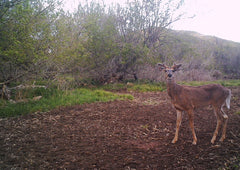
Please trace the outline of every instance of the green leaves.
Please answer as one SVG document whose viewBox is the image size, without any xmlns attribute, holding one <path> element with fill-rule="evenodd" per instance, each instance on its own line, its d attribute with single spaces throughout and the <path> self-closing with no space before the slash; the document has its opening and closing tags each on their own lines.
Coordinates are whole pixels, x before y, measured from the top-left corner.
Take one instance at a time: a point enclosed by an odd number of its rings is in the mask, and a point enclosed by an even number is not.
<svg viewBox="0 0 240 170">
<path fill-rule="evenodd" d="M 8 80 L 12 78 L 18 77 L 19 75 L 28 74 L 30 73 L 27 68 L 30 68 L 31 72 L 40 68 L 35 65 L 39 60 L 43 60 L 48 52 L 50 45 L 49 40 L 51 36 L 49 31 L 51 26 L 47 16 L 54 12 L 48 10 L 48 5 L 41 13 L 37 7 L 35 1 L 25 0 L 11 1 L 4 1 L 2 5 L 8 6 L 4 15 L 2 16 L 0 26 L 0 54 L 4 59 L 4 63 L 0 63 L 0 70 L 6 77 L 0 77 L 0 82 Z M 37 2 L 38 4 L 42 4 L 45 2 L 41 0 Z M 7 5 L 10 3 L 10 6 Z"/>
<path fill-rule="evenodd" d="M 52 80 L 56 78 L 58 74 L 72 73 L 81 70 L 80 76 L 90 77 L 93 79 L 100 79 L 105 76 L 118 75 L 123 77 L 128 74 L 136 75 L 138 65 L 150 61 L 149 57 L 153 54 L 158 54 L 155 49 L 159 47 L 163 28 L 170 24 L 170 17 L 176 7 L 171 8 L 171 6 L 160 0 L 153 0 L 147 1 L 137 0 L 126 4 L 126 6 L 110 6 L 108 7 L 101 3 L 93 1 L 86 1 L 85 5 L 79 4 L 78 8 L 74 13 L 69 13 L 62 10 L 60 5 L 60 0 L 24 0 L 8 1 L 3 1 L 3 11 L 0 12 L 0 55 L 1 59 L 0 68 L 0 73 L 6 76 L 0 78 L 0 82 L 4 82 L 9 80 L 18 78 L 19 81 L 25 81 L 34 78 L 48 79 Z M 167 0 L 168 3 L 171 4 L 172 0 Z"/>
</svg>

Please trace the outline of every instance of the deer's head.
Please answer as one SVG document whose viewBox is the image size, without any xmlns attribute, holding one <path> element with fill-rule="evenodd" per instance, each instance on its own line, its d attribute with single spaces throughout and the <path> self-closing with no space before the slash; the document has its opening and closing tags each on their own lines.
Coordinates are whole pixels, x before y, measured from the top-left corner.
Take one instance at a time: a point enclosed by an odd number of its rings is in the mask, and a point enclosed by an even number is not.
<svg viewBox="0 0 240 170">
<path fill-rule="evenodd" d="M 166 79 L 171 80 L 173 76 L 173 73 L 176 71 L 178 71 L 181 65 L 182 64 L 174 64 L 174 65 L 170 67 L 165 65 L 165 64 L 158 63 L 159 69 L 160 71 L 164 71 L 166 75 Z"/>
</svg>

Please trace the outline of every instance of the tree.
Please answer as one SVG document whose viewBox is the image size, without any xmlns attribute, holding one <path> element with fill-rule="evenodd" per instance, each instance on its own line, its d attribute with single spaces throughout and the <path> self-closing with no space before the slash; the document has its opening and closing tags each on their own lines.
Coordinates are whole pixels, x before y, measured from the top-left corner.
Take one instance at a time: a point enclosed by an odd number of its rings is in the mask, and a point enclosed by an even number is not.
<svg viewBox="0 0 240 170">
<path fill-rule="evenodd" d="M 0 5 L 4 7 L 5 11 L 1 13 L 0 34 L 0 58 L 1 62 L 0 71 L 4 77 L 0 77 L 0 82 L 8 82 L 16 80 L 22 78 L 27 79 L 32 76 L 40 73 L 42 68 L 45 64 L 46 59 L 50 54 L 50 42 L 53 36 L 51 28 L 52 24 L 57 16 L 57 11 L 55 11 L 55 7 L 56 3 L 52 0 L 45 1 L 41 0 L 37 1 L 25 0 L 17 1 L 5 1 Z"/>
<path fill-rule="evenodd" d="M 183 1 L 175 1 L 169 0 L 165 1 L 159 0 L 135 0 L 127 3 L 125 7 L 118 5 L 115 8 L 116 27 L 119 33 L 120 38 L 118 38 L 121 42 L 119 56 L 115 61 L 115 65 L 119 68 L 117 70 L 122 72 L 124 76 L 126 73 L 131 74 L 136 78 L 137 77 L 138 67 L 141 63 L 152 63 L 153 59 L 151 59 L 159 56 L 158 48 L 166 42 L 164 41 L 166 28 L 170 26 L 174 22 L 178 21 L 182 16 L 184 14 L 177 14 L 177 10 L 182 6 Z"/>
<path fill-rule="evenodd" d="M 177 10 L 182 6 L 183 0 L 178 1 L 168 0 L 165 1 L 161 0 L 136 0 L 128 2 L 128 3 L 126 8 L 122 8 L 118 7 L 117 12 L 118 19 L 119 23 L 119 29 L 120 33 L 124 36 L 124 40 L 127 42 L 141 43 L 143 46 L 147 46 L 149 48 L 154 47 L 154 45 L 159 45 L 164 32 L 166 28 L 176 21 L 180 20 L 183 14 L 177 14 Z M 133 38 L 132 35 L 136 35 Z"/>
<path fill-rule="evenodd" d="M 158 56 L 158 50 L 163 42 L 164 33 L 166 28 L 172 23 L 180 19 L 182 15 L 178 15 L 176 12 L 182 4 L 182 0 L 137 0 L 130 2 L 125 6 L 107 7 L 103 4 L 92 1 L 87 2 L 83 5 L 79 4 L 78 10 L 73 13 L 68 13 L 61 10 L 58 0 L 7 0 L 1 3 L 0 22 L 0 71 L 3 75 L 0 79 L 1 82 L 8 82 L 14 80 L 21 81 L 40 78 L 53 80 L 57 75 L 61 74 L 72 73 L 77 70 L 81 70 L 81 75 L 87 76 L 94 79 L 100 79 L 103 77 L 110 77 L 116 74 L 123 78 L 128 74 L 132 74 L 136 80 L 138 67 L 141 63 L 152 62 L 148 58 Z"/>
<path fill-rule="evenodd" d="M 116 55 L 118 50 L 117 45 L 117 35 L 118 33 L 115 27 L 115 18 L 112 16 L 107 14 L 104 7 L 98 3 L 92 2 L 88 3 L 84 6 L 79 5 L 78 11 L 76 12 L 75 17 L 76 24 L 79 26 L 81 31 L 79 36 L 81 37 L 81 43 L 84 49 L 84 53 L 78 57 L 82 58 L 82 66 L 85 67 L 86 71 L 90 72 L 94 78 L 98 78 L 99 79 L 109 72 L 111 66 L 108 65 Z"/>
</svg>

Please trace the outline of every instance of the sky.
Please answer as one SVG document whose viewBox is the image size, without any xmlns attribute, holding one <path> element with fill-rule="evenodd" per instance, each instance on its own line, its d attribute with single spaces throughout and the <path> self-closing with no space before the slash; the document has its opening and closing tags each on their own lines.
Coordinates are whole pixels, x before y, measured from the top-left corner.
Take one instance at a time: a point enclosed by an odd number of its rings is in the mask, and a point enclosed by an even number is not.
<svg viewBox="0 0 240 170">
<path fill-rule="evenodd" d="M 234 41 L 240 43 L 240 0 L 185 0 L 183 5 L 181 9 L 187 16 L 191 16 L 195 15 L 195 17 L 190 19 L 190 18 L 181 19 L 181 20 L 171 25 L 171 29 L 178 30 L 183 30 L 194 31 L 199 33 L 205 35 L 215 36 L 224 39 Z M 76 8 L 79 1 L 83 0 L 66 0 L 68 8 Z M 128 0 L 103 0 L 105 4 L 118 3 L 124 4 Z"/>
<path fill-rule="evenodd" d="M 185 0 L 185 5 L 183 6 L 183 10 L 190 14 L 189 15 L 193 14 L 197 15 L 192 19 L 183 19 L 176 23 L 172 27 L 173 29 L 182 30 L 189 30 L 198 32 L 205 35 L 210 35 L 225 39 L 230 40 L 237 42 L 240 42 L 240 0 Z"/>
</svg>

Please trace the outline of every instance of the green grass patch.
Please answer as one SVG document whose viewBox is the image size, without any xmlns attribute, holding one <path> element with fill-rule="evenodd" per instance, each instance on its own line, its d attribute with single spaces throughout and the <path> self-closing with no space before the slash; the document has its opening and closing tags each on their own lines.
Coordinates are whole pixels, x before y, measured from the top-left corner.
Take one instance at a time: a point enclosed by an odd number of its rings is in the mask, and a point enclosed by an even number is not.
<svg viewBox="0 0 240 170">
<path fill-rule="evenodd" d="M 209 84 L 220 84 L 227 87 L 238 86 L 240 86 L 240 80 L 218 80 L 214 81 L 196 81 L 182 82 L 178 82 L 179 84 L 188 85 L 195 86 L 199 86 Z"/>
<path fill-rule="evenodd" d="M 55 88 L 42 88 L 26 89 L 18 91 L 13 89 L 11 99 L 15 101 L 22 101 L 15 103 L 11 102 L 1 99 L 0 100 L 0 117 L 9 117 L 31 113 L 36 112 L 44 112 L 62 106 L 69 106 L 79 104 L 96 102 L 100 101 L 103 102 L 117 100 L 133 99 L 133 96 L 128 94 L 118 94 L 108 91 L 118 91 L 125 90 L 123 91 L 146 92 L 162 91 L 166 90 L 166 83 L 137 82 L 132 83 L 124 83 L 110 84 L 102 86 L 98 86 L 93 88 L 83 88 L 72 90 L 59 90 Z M 224 86 L 240 86 L 240 80 L 220 80 L 218 81 L 199 81 L 183 82 L 179 82 L 179 84 L 189 85 L 196 86 L 215 83 L 216 84 L 220 84 Z M 36 101 L 32 100 L 35 96 L 43 96 L 40 100 Z"/>
<path fill-rule="evenodd" d="M 151 92 L 162 91 L 166 89 L 165 85 L 161 83 L 162 84 L 158 83 L 154 83 L 152 84 L 136 84 L 130 87 L 128 87 L 128 91 L 144 92 Z"/>
<path fill-rule="evenodd" d="M 112 91 L 116 91 L 127 90 L 128 85 L 125 83 L 113 83 L 115 84 L 110 84 L 99 86 L 96 88 L 100 89 Z"/>
<path fill-rule="evenodd" d="M 117 100 L 133 99 L 133 96 L 128 94 L 117 94 L 110 92 L 102 90 L 95 90 L 87 89 L 81 88 L 83 89 L 79 89 L 64 91 L 62 91 L 54 89 L 43 89 L 39 91 L 42 91 L 38 93 L 38 95 L 42 95 L 42 98 L 38 101 L 34 101 L 30 99 L 32 98 L 25 98 L 28 100 L 24 102 L 13 103 L 4 100 L 0 100 L 0 117 L 9 117 L 31 113 L 39 111 L 40 112 L 44 112 L 56 108 L 60 106 L 69 106 L 79 104 L 97 102 L 103 102 Z M 33 96 L 33 94 L 28 94 L 29 96 Z M 32 93 L 31 90 L 30 93 Z"/>
<path fill-rule="evenodd" d="M 154 83 L 150 82 L 135 82 L 131 83 L 122 83 L 110 84 L 102 86 L 97 87 L 97 88 L 105 90 L 114 91 L 120 91 L 122 90 L 140 92 L 147 92 L 162 91 L 166 90 L 166 86 L 165 82 Z M 240 80 L 218 80 L 216 81 L 192 81 L 182 82 L 178 82 L 178 84 L 194 86 L 198 86 L 210 84 L 220 84 L 227 87 L 236 86 L 240 86 Z"/>
<path fill-rule="evenodd" d="M 104 90 L 117 91 L 125 90 L 126 91 L 144 92 L 165 91 L 166 87 L 165 83 L 160 82 L 160 83 L 142 82 L 136 82 L 134 83 L 122 83 L 110 84 L 98 87 L 99 88 Z"/>
<path fill-rule="evenodd" d="M 225 80 L 220 80 L 216 82 L 220 82 L 218 83 L 220 84 L 227 87 L 238 86 L 240 86 L 240 80 L 229 80 L 223 81 Z"/>
</svg>

